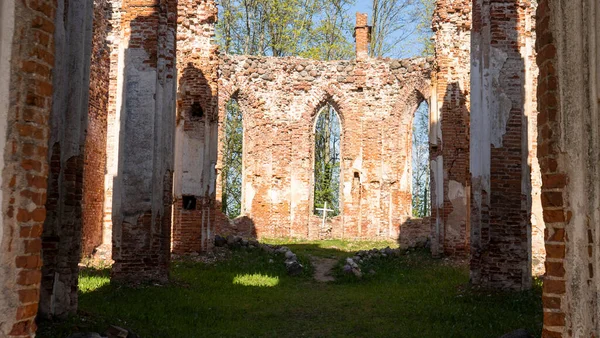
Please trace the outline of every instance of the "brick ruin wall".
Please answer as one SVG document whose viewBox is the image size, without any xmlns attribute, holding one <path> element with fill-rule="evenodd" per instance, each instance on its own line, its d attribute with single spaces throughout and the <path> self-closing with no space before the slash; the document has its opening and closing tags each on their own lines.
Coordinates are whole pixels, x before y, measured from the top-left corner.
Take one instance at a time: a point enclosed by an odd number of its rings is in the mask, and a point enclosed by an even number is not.
<svg viewBox="0 0 600 338">
<path fill-rule="evenodd" d="M 112 29 L 110 22 L 110 9 L 108 0 L 95 1 L 90 70 L 90 86 L 87 131 L 84 148 L 83 171 L 83 197 L 82 201 L 83 217 L 82 224 L 83 228 L 82 237 L 82 256 L 90 256 L 97 247 L 105 243 L 103 227 L 105 186 L 104 186 L 106 166 L 107 122 L 110 62 L 110 45 L 107 40 L 108 35 Z"/>
<path fill-rule="evenodd" d="M 398 238 L 400 225 L 411 215 L 411 136 L 414 112 L 422 100 L 428 98 L 430 65 L 426 59 L 403 60 L 372 60 L 366 58 L 368 29 L 365 16 L 357 15 L 357 56 L 366 60 L 325 62 L 294 58 L 279 58 L 218 55 L 212 42 L 217 12 L 210 1 L 190 1 L 179 6 L 178 43 L 179 80 L 178 97 L 178 124 L 176 146 L 175 203 L 172 246 L 174 254 L 205 250 L 210 247 L 214 234 L 238 234 L 251 237 L 342 238 Z M 342 214 L 331 219 L 325 229 L 321 229 L 321 218 L 312 215 L 313 135 L 315 115 L 325 103 L 331 103 L 342 117 L 342 167 L 341 198 Z M 221 212 L 223 131 L 225 105 L 233 96 L 238 100 L 244 118 L 244 141 L 242 215 L 231 221 Z M 204 117 L 193 117 L 194 103 L 200 105 Z M 183 199 L 195 202 L 195 206 L 184 208 Z"/>
<path fill-rule="evenodd" d="M 487 230 L 477 225 L 475 229 L 471 229 L 472 222 L 479 224 L 480 207 L 476 207 L 474 216 L 471 212 L 472 205 L 479 202 L 480 187 L 472 188 L 473 163 L 477 166 L 484 162 L 485 171 L 496 166 L 497 178 L 490 182 L 499 184 L 493 189 L 498 195 L 493 198 L 498 204 L 484 209 L 498 217 L 497 224 L 512 223 L 509 216 L 515 208 L 521 209 L 524 214 L 515 219 L 515 233 L 498 233 L 493 237 L 505 240 L 514 236 L 524 236 L 517 242 L 524 246 L 524 255 L 516 260 L 530 260 L 534 274 L 543 275 L 545 252 L 543 242 L 544 224 L 542 216 L 541 189 L 541 177 L 537 157 L 537 115 L 535 93 L 537 73 L 534 48 L 535 34 L 535 24 L 534 20 L 535 3 L 523 2 L 516 6 L 505 4 L 490 5 L 477 2 L 473 5 L 479 12 L 472 13 L 473 7 L 470 1 L 438 1 L 432 26 L 435 33 L 435 69 L 433 93 L 430 122 L 430 143 L 432 199 L 432 253 L 437 254 L 462 254 L 470 252 L 471 234 L 491 238 Z M 501 135 L 517 123 L 521 124 L 506 141 L 515 143 L 507 150 L 524 149 L 513 153 L 503 152 L 497 141 L 487 150 L 480 150 L 482 125 L 471 126 L 473 116 L 479 116 L 480 112 L 494 110 L 494 108 L 472 107 L 471 89 L 472 77 L 479 74 L 471 74 L 471 60 L 480 56 L 479 44 L 484 45 L 489 42 L 480 42 L 477 35 L 472 46 L 472 32 L 478 33 L 482 25 L 488 25 L 485 20 L 492 22 L 512 21 L 504 29 L 514 31 L 519 40 L 513 43 L 518 58 L 522 58 L 522 67 L 504 67 L 501 59 L 492 58 L 496 76 L 502 78 L 517 71 L 524 73 L 516 79 L 507 80 L 507 85 L 515 87 L 511 105 L 515 108 L 522 106 L 519 113 L 514 109 L 515 120 L 509 123 L 506 115 L 499 114 L 485 118 L 494 120 L 483 133 Z M 495 35 L 490 42 L 503 48 L 493 47 L 492 52 L 501 51 L 509 43 L 504 33 L 491 30 Z M 498 95 L 496 106 L 504 103 L 508 98 L 505 93 L 485 92 L 490 97 Z M 509 194 L 521 190 L 521 185 L 526 188 L 521 195 L 508 198 Z M 483 89 L 490 85 L 476 87 L 476 94 L 479 98 Z M 521 177 L 521 183 L 514 181 L 511 187 L 509 177 Z M 470 148 L 473 143 L 478 147 L 472 154 Z M 483 250 L 487 252 L 498 251 L 487 247 Z M 490 199 L 488 186 L 485 199 Z M 484 18 L 481 11 L 489 11 Z M 512 165 L 521 165 L 518 171 Z M 515 158 L 510 165 L 510 156 Z M 506 271 L 501 268 L 501 277 Z M 521 116 L 521 121 L 517 121 L 517 116 Z M 473 131 L 478 139 L 473 139 Z M 525 232 L 517 234 L 521 229 Z"/>
<path fill-rule="evenodd" d="M 471 10 L 470 1 L 447 1 L 438 0 L 432 24 L 435 35 L 435 70 L 433 80 L 430 120 L 431 204 L 432 254 L 437 255 L 443 254 L 454 255 L 469 255 L 470 232 L 468 210 L 470 189 L 469 182 L 469 129 L 470 55 Z"/>
<path fill-rule="evenodd" d="M 531 271 L 543 272 L 542 263 L 544 254 L 541 237 L 543 226 L 541 218 L 540 174 L 537 158 L 537 146 L 535 128 L 537 117 L 535 93 L 537 70 L 535 63 L 535 1 L 522 1 L 494 3 L 482 0 L 473 2 L 473 26 L 471 32 L 471 183 L 471 279 L 473 284 L 496 288 L 522 289 L 531 287 Z"/>
<path fill-rule="evenodd" d="M 214 233 L 210 223 L 213 215 L 211 208 L 214 198 L 215 179 L 214 170 L 217 153 L 216 147 L 218 114 L 217 109 L 217 100 L 218 58 L 217 47 L 214 43 L 214 25 L 217 19 L 217 7 L 213 1 L 186 0 L 178 3 L 177 51 L 178 69 L 176 150 L 174 189 L 174 203 L 172 241 L 172 249 L 174 253 L 195 252 L 209 248 Z M 195 206 L 183 207 L 183 196 L 195 201 Z M 197 116 L 195 109 L 201 111 L 203 116 Z"/>
<path fill-rule="evenodd" d="M 345 61 L 322 62 L 304 59 L 233 56 L 223 56 L 220 69 L 219 86 L 219 154 L 216 167 L 217 175 L 215 214 L 217 232 L 222 233 L 239 230 L 247 235 L 270 238 L 286 237 L 316 239 L 326 238 L 373 239 L 397 239 L 403 222 L 411 215 L 411 181 L 412 123 L 415 111 L 422 100 L 429 96 L 429 79 L 430 66 L 425 59 Z M 340 116 L 341 132 L 340 140 L 341 156 L 340 215 L 331 218 L 322 229 L 322 218 L 313 214 L 313 179 L 314 127 L 318 111 L 327 103 L 331 104 Z M 222 189 L 222 179 L 225 105 L 234 95 L 237 99 L 243 116 L 244 129 L 242 217 L 230 221 L 220 212 Z"/>
<path fill-rule="evenodd" d="M 117 32 L 113 34 L 118 42 L 117 51 L 111 53 L 111 57 L 116 54 L 116 86 L 113 81 L 111 72 L 110 88 L 116 92 L 109 94 L 111 99 L 115 95 L 114 115 L 109 114 L 108 126 L 118 126 L 119 133 L 108 135 L 116 146 L 108 164 L 112 175 L 111 197 L 112 239 L 112 253 L 115 263 L 112 270 L 112 278 L 120 281 L 167 280 L 169 272 L 172 202 L 173 154 L 175 119 L 175 99 L 176 83 L 175 57 L 177 14 L 177 0 L 123 0 L 118 13 L 111 13 L 118 23 Z"/>
<path fill-rule="evenodd" d="M 0 68 L 8 83 L 0 84 L 0 134 L 2 154 L 2 189 L 1 193 L 2 219 L 0 229 L 0 336 L 15 337 L 29 336 L 34 334 L 36 327 L 34 320 L 38 309 L 39 291 L 41 279 L 41 232 L 46 213 L 45 209 L 48 166 L 49 115 L 52 105 L 53 88 L 51 75 L 54 64 L 54 29 L 55 1 L 41 0 L 36 2 L 8 1 L 0 4 Z"/>
<path fill-rule="evenodd" d="M 538 119 L 539 141 L 538 153 L 542 175 L 542 194 L 543 214 L 546 225 L 546 276 L 543 287 L 544 329 L 542 336 L 546 338 L 565 337 L 595 337 L 600 331 L 600 318 L 598 294 L 600 287 L 598 245 L 600 238 L 599 218 L 598 165 L 600 158 L 599 145 L 598 116 L 600 109 L 600 72 L 599 65 L 600 8 L 595 0 L 577 0 L 565 2 L 541 0 L 537 10 L 537 45 L 539 73 L 538 96 L 539 115 Z"/>
</svg>

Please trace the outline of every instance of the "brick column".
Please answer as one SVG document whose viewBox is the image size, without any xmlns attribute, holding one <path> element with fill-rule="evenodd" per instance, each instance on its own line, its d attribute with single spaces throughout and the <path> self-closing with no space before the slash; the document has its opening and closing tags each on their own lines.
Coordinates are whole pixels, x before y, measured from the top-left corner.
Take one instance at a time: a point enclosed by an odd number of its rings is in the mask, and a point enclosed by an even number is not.
<svg viewBox="0 0 600 338">
<path fill-rule="evenodd" d="M 542 193 L 543 215 L 546 225 L 545 245 L 547 254 L 545 279 L 543 289 L 544 329 L 541 337 L 596 337 L 600 331 L 598 292 L 600 286 L 598 244 L 600 240 L 600 218 L 598 214 L 600 200 L 598 164 L 600 160 L 600 131 L 598 126 L 600 87 L 599 49 L 600 43 L 600 7 L 596 0 L 544 1 L 539 2 L 537 13 L 537 62 L 540 70 L 537 95 L 539 111 L 538 121 L 539 141 L 538 155 L 542 174 Z"/>
<path fill-rule="evenodd" d="M 355 31 L 354 35 L 356 44 L 356 60 L 366 60 L 369 56 L 369 50 L 371 35 L 371 26 L 368 25 L 368 14 L 360 13 L 356 12 L 356 24 Z"/>
<path fill-rule="evenodd" d="M 432 80 L 432 94 L 430 110 L 430 121 L 431 197 L 432 210 L 431 219 L 432 226 L 431 247 L 433 255 L 466 255 L 469 251 L 469 177 L 468 173 L 469 153 L 470 60 L 471 18 L 471 1 L 464 0 L 456 1 L 438 0 L 436 6 L 432 27 L 435 33 L 435 70 Z"/>
<path fill-rule="evenodd" d="M 470 156 L 472 181 L 471 212 L 471 283 L 485 287 L 513 289 L 528 289 L 531 285 L 531 183 L 528 136 L 527 104 L 531 97 L 526 97 L 527 74 L 532 70 L 526 49 L 527 29 L 527 20 L 531 20 L 531 10 L 535 4 L 525 0 L 498 1 L 478 0 L 473 3 L 473 22 L 471 52 L 471 146 Z"/>
<path fill-rule="evenodd" d="M 122 39 L 119 46 L 121 58 L 118 65 L 120 71 L 117 92 L 122 101 L 117 101 L 117 110 L 120 115 L 120 130 L 118 150 L 118 171 L 114 181 L 112 217 L 113 223 L 113 278 L 117 280 L 136 282 L 147 280 L 167 280 L 170 255 L 170 246 L 173 157 L 173 143 L 175 127 L 175 50 L 176 0 L 156 1 L 124 1 L 121 14 Z"/>
<path fill-rule="evenodd" d="M 86 131 L 88 124 L 88 108 L 93 15 L 94 5 L 89 2 L 70 1 L 58 3 L 54 34 L 56 55 L 62 56 L 56 58 L 53 71 L 53 103 L 50 123 L 51 127 L 48 154 L 50 161 L 50 172 L 48 178 L 48 199 L 46 205 L 47 213 L 42 236 L 43 255 L 42 282 L 40 293 L 40 315 L 48 317 L 53 316 L 65 316 L 76 311 L 77 303 L 78 264 L 81 258 L 83 211 L 82 207 L 84 158 Z"/>
<path fill-rule="evenodd" d="M 175 175 L 175 201 L 173 219 L 173 236 L 172 249 L 174 253 L 180 254 L 205 250 L 211 248 L 215 230 L 214 213 L 220 213 L 220 202 L 215 211 L 215 166 L 217 154 L 217 85 L 219 60 L 217 47 L 213 42 L 217 17 L 217 7 L 214 1 L 200 0 L 180 0 L 178 4 L 177 51 L 178 82 L 177 95 L 177 117 Z"/>
<path fill-rule="evenodd" d="M 36 328 L 34 320 L 38 309 L 39 291 L 41 279 L 41 231 L 46 214 L 45 207 L 48 166 L 47 159 L 50 115 L 53 89 L 51 73 L 54 62 L 54 19 L 56 10 L 54 1 L 43 0 L 32 3 L 10 0 L 0 2 L 0 71 L 2 78 L 0 85 L 0 156 L 1 183 L 0 204 L 3 212 L 0 221 L 0 299 L 0 337 L 15 337 L 32 336 Z"/>
</svg>

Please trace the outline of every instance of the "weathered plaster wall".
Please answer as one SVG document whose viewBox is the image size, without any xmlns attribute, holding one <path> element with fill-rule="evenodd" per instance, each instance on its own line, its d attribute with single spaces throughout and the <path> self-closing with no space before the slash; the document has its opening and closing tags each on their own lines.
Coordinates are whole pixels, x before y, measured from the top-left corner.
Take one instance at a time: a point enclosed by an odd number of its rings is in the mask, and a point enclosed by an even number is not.
<svg viewBox="0 0 600 338">
<path fill-rule="evenodd" d="M 600 161 L 598 124 L 600 91 L 600 25 L 600 6 L 596 0 L 554 1 L 542 0 L 539 4 L 537 15 L 538 39 L 537 44 L 539 69 L 538 104 L 540 113 L 538 118 L 539 142 L 538 154 L 542 173 L 542 197 L 544 218 L 547 226 L 546 235 L 546 246 L 547 256 L 543 298 L 544 306 L 544 326 L 543 337 L 596 337 L 600 331 L 599 282 L 598 273 L 600 258 L 597 244 L 600 240 L 599 218 L 600 202 L 598 162 Z"/>
<path fill-rule="evenodd" d="M 471 282 L 476 285 L 498 288 L 525 289 L 531 286 L 531 247 L 532 243 L 531 218 L 532 202 L 530 144 L 528 123 L 533 113 L 533 97 L 526 87 L 535 74 L 531 53 L 526 47 L 532 46 L 531 22 L 536 4 L 528 0 L 498 2 L 479 0 L 473 3 L 473 22 L 471 50 L 471 144 L 470 168 L 472 176 L 471 227 Z"/>
<path fill-rule="evenodd" d="M 179 23 L 177 29 L 178 46 L 177 50 L 178 74 L 176 156 L 174 190 L 175 201 L 172 246 L 174 253 L 195 252 L 208 249 L 214 234 L 214 227 L 211 220 L 214 216 L 211 209 L 215 194 L 215 167 L 217 152 L 217 71 L 219 62 L 216 43 L 214 44 L 214 26 L 217 19 L 217 7 L 213 0 L 188 0 L 178 2 Z M 196 201 L 195 208 L 183 208 L 183 195 Z M 200 111 L 204 116 L 193 116 Z"/>
<path fill-rule="evenodd" d="M 426 59 L 345 61 L 320 62 L 306 59 L 235 56 L 223 55 L 219 80 L 219 154 L 217 162 L 217 179 L 215 213 L 217 233 L 238 232 L 259 237 L 332 238 L 398 238 L 401 226 L 411 214 L 411 167 L 412 123 L 415 111 L 422 100 L 429 98 L 429 83 L 430 64 Z M 325 228 L 321 229 L 321 218 L 313 215 L 313 179 L 314 123 L 320 108 L 330 102 L 340 115 L 342 130 L 341 140 L 342 174 L 340 205 L 342 213 L 328 221 Z M 222 150 L 225 104 L 233 95 L 238 99 L 244 120 L 244 164 L 242 216 L 230 221 L 220 213 Z"/>
<path fill-rule="evenodd" d="M 46 217 L 42 236 L 43 252 L 42 284 L 40 292 L 40 315 L 45 316 L 62 316 L 77 311 L 77 291 L 78 265 L 81 255 L 82 223 L 83 161 L 87 123 L 93 12 L 93 4 L 88 2 L 58 2 L 54 27 L 55 54 L 62 56 L 55 59 L 53 71 L 53 97 L 50 124 L 51 129 L 49 142 L 50 174 L 48 178 L 48 197 L 46 205 Z"/>
<path fill-rule="evenodd" d="M 170 245 L 173 159 L 175 123 L 175 37 L 177 21 L 175 0 L 147 1 L 123 1 L 120 16 L 121 37 L 119 41 L 116 94 L 116 108 L 119 113 L 116 119 L 119 123 L 117 170 L 113 180 L 112 206 L 113 236 L 113 279 L 124 281 L 167 280 L 170 255 Z"/>
<path fill-rule="evenodd" d="M 55 7 L 53 1 L 40 0 L 33 3 L 18 1 L 3 1 L 0 6 L 1 62 L 3 81 L 2 87 L 8 85 L 8 92 L 3 91 L 2 95 L 8 95 L 8 105 L 4 105 L 6 96 L 0 99 L 2 109 L 0 126 L 6 126 L 4 137 L 6 147 L 2 147 L 3 168 L 2 173 L 2 216 L 0 244 L 0 336 L 19 337 L 32 335 L 36 328 L 34 320 L 38 307 L 39 289 L 41 277 L 40 268 L 41 231 L 45 213 L 47 163 L 48 123 L 52 100 L 51 70 L 54 63 L 54 44 L 53 40 Z"/>
<path fill-rule="evenodd" d="M 432 26 L 435 36 L 435 69 L 433 76 L 430 122 L 431 196 L 432 206 L 431 223 L 432 221 L 431 248 L 433 254 L 466 255 L 469 251 L 469 165 L 469 117 L 471 14 L 471 1 L 462 0 L 458 1 L 438 0 L 436 4 Z"/>
</svg>

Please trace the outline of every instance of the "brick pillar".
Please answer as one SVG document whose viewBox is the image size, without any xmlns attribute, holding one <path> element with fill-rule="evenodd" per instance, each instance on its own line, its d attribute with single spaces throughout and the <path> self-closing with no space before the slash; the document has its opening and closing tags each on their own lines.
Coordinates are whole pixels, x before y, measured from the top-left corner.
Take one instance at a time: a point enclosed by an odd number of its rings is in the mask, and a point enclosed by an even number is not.
<svg viewBox="0 0 600 338">
<path fill-rule="evenodd" d="M 33 336 L 36 330 L 35 317 L 38 309 L 39 293 L 41 278 L 41 234 L 46 212 L 45 208 L 48 165 L 47 159 L 50 115 L 53 89 L 51 74 L 54 63 L 54 17 L 56 12 L 55 1 L 43 0 L 33 3 L 10 0 L 0 2 L 0 73 L 2 77 L 0 84 L 0 157 L 1 183 L 0 202 L 3 215 L 0 219 L 0 303 L 0 337 L 16 337 Z"/>
<path fill-rule="evenodd" d="M 81 256 L 83 213 L 82 203 L 83 195 L 83 161 L 85 146 L 86 130 L 88 126 L 88 108 L 91 50 L 92 40 L 91 36 L 94 5 L 89 2 L 70 1 L 58 3 L 55 25 L 55 48 L 57 57 L 53 68 L 53 103 L 50 123 L 51 127 L 48 154 L 50 161 L 50 173 L 48 177 L 48 199 L 46 204 L 47 214 L 42 235 L 43 267 L 42 284 L 40 292 L 40 315 L 47 317 L 54 316 L 65 316 L 76 311 L 77 303 L 78 266 Z"/>
<path fill-rule="evenodd" d="M 360 13 L 356 12 L 356 24 L 355 31 L 354 35 L 356 44 L 356 60 L 366 60 L 369 56 L 369 51 L 371 35 L 371 26 L 368 25 L 368 15 L 364 13 Z"/>
<path fill-rule="evenodd" d="M 172 251 L 178 254 L 202 251 L 210 248 L 215 231 L 214 212 L 221 212 L 213 209 L 215 194 L 215 167 L 217 152 L 217 85 L 219 60 L 217 47 L 213 42 L 217 17 L 217 7 L 214 1 L 198 0 L 179 0 L 178 5 L 178 14 L 180 22 L 177 28 L 177 57 L 178 77 L 177 100 L 177 117 L 174 203 Z"/>
<path fill-rule="evenodd" d="M 531 70 L 526 41 L 528 37 L 527 24 L 533 4 L 525 0 L 496 1 L 478 0 L 473 3 L 473 22 L 471 52 L 471 165 L 472 185 L 471 208 L 471 281 L 474 285 L 506 289 L 528 289 L 531 285 L 531 180 L 529 155 L 527 105 L 531 98 L 526 96 L 527 75 Z"/>
<path fill-rule="evenodd" d="M 113 223 L 113 258 L 115 262 L 112 273 L 115 280 L 136 282 L 148 280 L 165 281 L 168 277 L 170 254 L 171 208 L 172 198 L 171 187 L 173 167 L 173 143 L 175 127 L 175 48 L 176 0 L 155 1 L 125 1 L 122 7 L 121 18 L 122 39 L 119 46 L 122 57 L 118 65 L 120 70 L 117 88 L 117 110 L 120 115 L 120 130 L 118 150 L 118 172 L 114 178 L 112 215 Z"/>
<path fill-rule="evenodd" d="M 550 1 L 541 0 L 537 10 L 537 62 L 539 66 L 538 90 L 537 94 L 539 111 L 538 120 L 539 141 L 538 154 L 542 175 L 542 192 L 543 216 L 546 223 L 545 246 L 547 254 L 546 261 L 546 274 L 543 287 L 544 326 L 542 337 L 595 337 L 600 331 L 600 315 L 598 299 L 598 290 L 600 286 L 598 244 L 600 240 L 600 200 L 598 164 L 600 160 L 600 131 L 598 127 L 598 118 L 600 110 L 600 57 L 598 53 L 600 44 L 600 7 L 597 0 Z"/>
<path fill-rule="evenodd" d="M 435 33 L 435 70 L 432 80 L 432 94 L 430 110 L 430 141 L 432 211 L 431 218 L 432 227 L 431 240 L 431 247 L 433 255 L 469 255 L 469 175 L 468 171 L 469 157 L 470 64 L 471 16 L 471 1 L 464 0 L 458 1 L 439 0 L 436 4 L 432 28 Z"/>
</svg>

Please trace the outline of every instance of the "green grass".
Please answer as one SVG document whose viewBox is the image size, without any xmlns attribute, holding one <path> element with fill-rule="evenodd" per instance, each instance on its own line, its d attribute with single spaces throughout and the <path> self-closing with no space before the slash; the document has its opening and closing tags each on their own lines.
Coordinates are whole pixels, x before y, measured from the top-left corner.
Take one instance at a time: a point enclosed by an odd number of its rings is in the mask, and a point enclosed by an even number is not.
<svg viewBox="0 0 600 338">
<path fill-rule="evenodd" d="M 109 283 L 108 269 L 84 269 L 80 278 L 80 315 L 60 324 L 42 324 L 38 337 L 65 337 L 76 331 L 103 331 L 111 324 L 126 327 L 142 337 L 437 337 L 496 337 L 519 328 L 525 328 L 538 337 L 542 333 L 541 289 L 538 284 L 532 291 L 509 293 L 487 293 L 468 289 L 468 269 L 448 265 L 441 260 L 432 259 L 425 251 L 417 251 L 401 257 L 377 260 L 366 268 L 377 271 L 358 280 L 352 276 L 343 276 L 340 270 L 337 282 L 324 284 L 312 281 L 310 268 L 300 277 L 288 277 L 280 257 L 269 263 L 270 256 L 261 252 L 236 251 L 230 260 L 211 265 L 191 262 L 175 262 L 172 267 L 172 283 L 166 286 L 149 285 L 135 289 Z M 354 251 L 375 246 L 385 247 L 390 243 L 353 243 L 337 241 L 319 242 L 289 242 L 283 243 L 296 253 L 304 264 L 309 264 L 306 255 L 341 258 L 351 255 Z"/>
</svg>

